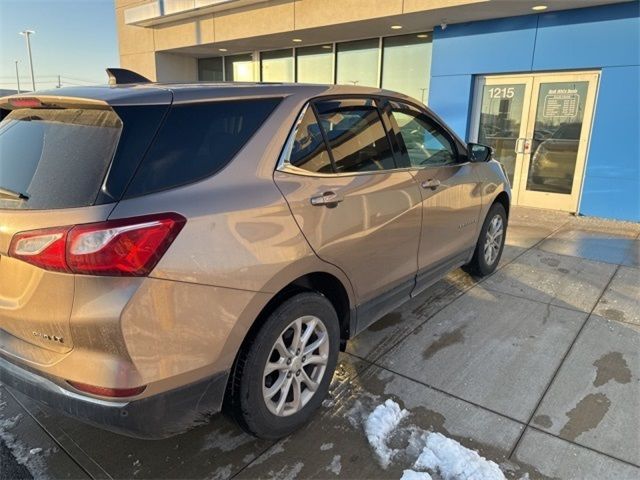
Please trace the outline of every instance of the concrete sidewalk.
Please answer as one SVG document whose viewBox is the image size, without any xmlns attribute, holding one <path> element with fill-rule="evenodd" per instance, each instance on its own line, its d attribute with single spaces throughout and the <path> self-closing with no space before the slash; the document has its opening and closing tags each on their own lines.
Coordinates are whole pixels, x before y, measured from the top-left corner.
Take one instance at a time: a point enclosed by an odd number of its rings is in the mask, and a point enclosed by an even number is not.
<svg viewBox="0 0 640 480">
<path fill-rule="evenodd" d="M 215 416 L 209 425 L 163 441 L 140 441 L 105 432 L 47 411 L 19 395 L 0 387 L 0 431 L 11 452 L 37 476 L 60 478 L 398 478 L 417 459 L 407 436 L 418 429 L 439 431 L 497 463 L 508 478 L 613 479 L 622 480 L 640 477 L 640 225 L 571 217 L 557 212 L 514 207 L 500 270 L 481 281 L 458 270 L 376 324 L 350 343 L 332 384 L 331 395 L 310 425 L 288 438 L 273 443 L 249 437 L 221 415 Z M 387 469 L 382 469 L 363 432 L 362 418 L 389 397 L 410 411 L 404 430 L 389 440 L 398 453 Z"/>
</svg>

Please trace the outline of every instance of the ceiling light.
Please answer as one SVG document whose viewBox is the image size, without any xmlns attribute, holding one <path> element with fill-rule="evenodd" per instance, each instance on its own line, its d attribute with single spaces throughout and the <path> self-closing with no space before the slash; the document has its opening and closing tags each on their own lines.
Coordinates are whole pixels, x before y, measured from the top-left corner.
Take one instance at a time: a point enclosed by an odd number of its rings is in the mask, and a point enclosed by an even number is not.
<svg viewBox="0 0 640 480">
<path fill-rule="evenodd" d="M 219 48 L 219 51 L 222 52 L 226 52 L 229 50 L 226 48 Z"/>
<path fill-rule="evenodd" d="M 297 43 L 301 43 L 302 41 L 302 39 L 296 38 L 292 39 L 292 42 Z"/>
<path fill-rule="evenodd" d="M 332 49 L 332 45 L 323 45 L 322 48 L 325 49 Z"/>
<path fill-rule="evenodd" d="M 428 38 L 428 34 L 419 34 L 418 33 L 417 38 Z"/>
<path fill-rule="evenodd" d="M 404 28 L 400 25 L 392 25 L 390 28 L 393 30 L 398 30 Z"/>
<path fill-rule="evenodd" d="M 549 7 L 545 5 L 538 5 L 533 7 L 532 6 L 532 10 L 537 11 L 542 11 L 547 9 Z"/>
</svg>

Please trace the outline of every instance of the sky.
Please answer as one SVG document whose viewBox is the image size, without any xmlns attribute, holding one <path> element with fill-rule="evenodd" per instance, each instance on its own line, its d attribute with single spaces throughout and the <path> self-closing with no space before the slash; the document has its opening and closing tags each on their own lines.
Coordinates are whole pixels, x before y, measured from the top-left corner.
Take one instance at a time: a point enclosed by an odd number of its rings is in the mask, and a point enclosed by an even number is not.
<svg viewBox="0 0 640 480">
<path fill-rule="evenodd" d="M 62 86 L 107 83 L 105 68 L 119 66 L 117 38 L 115 20 L 114 0 L 0 0 L 0 89 L 16 89 L 15 60 L 19 60 L 20 88 L 31 90 L 31 82 L 25 38 L 17 33 L 25 29 L 34 30 L 35 34 L 31 36 L 31 42 L 36 90 L 57 87 L 57 75 L 61 76 Z"/>
</svg>

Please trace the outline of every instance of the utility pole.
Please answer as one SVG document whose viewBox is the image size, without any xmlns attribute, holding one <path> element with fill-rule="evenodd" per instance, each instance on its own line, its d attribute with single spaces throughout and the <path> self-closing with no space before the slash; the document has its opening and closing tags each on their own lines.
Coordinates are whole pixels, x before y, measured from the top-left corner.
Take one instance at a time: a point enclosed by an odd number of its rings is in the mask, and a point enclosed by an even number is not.
<svg viewBox="0 0 640 480">
<path fill-rule="evenodd" d="M 57 76 L 58 80 L 57 88 L 61 88 L 61 76 L 59 75 Z"/>
<path fill-rule="evenodd" d="M 17 92 L 18 94 L 21 93 L 20 82 L 18 66 L 18 60 L 15 60 L 16 82 L 17 80 Z"/>
<path fill-rule="evenodd" d="M 36 32 L 32 30 L 24 30 L 18 34 L 25 36 L 28 53 L 28 57 L 29 61 L 31 77 L 32 91 L 36 91 L 35 82 L 32 56 L 30 40 L 30 35 Z"/>
</svg>

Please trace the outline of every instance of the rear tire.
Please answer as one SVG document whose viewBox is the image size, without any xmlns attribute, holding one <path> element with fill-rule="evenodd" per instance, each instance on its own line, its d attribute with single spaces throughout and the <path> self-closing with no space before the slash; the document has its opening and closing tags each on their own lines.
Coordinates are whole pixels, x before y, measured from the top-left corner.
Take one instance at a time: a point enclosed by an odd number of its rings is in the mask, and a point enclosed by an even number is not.
<svg viewBox="0 0 640 480">
<path fill-rule="evenodd" d="M 481 277 L 488 275 L 494 272 L 498 265 L 504 248 L 507 224 L 507 217 L 505 209 L 501 203 L 497 202 L 491 206 L 483 224 L 472 259 L 465 267 L 468 272 Z"/>
<path fill-rule="evenodd" d="M 231 375 L 228 399 L 228 412 L 244 430 L 260 438 L 277 439 L 286 436 L 306 424 L 327 395 L 330 383 L 337 364 L 340 340 L 340 333 L 338 317 L 331 303 L 322 295 L 315 293 L 300 293 L 282 303 L 246 343 L 239 354 Z"/>
</svg>

